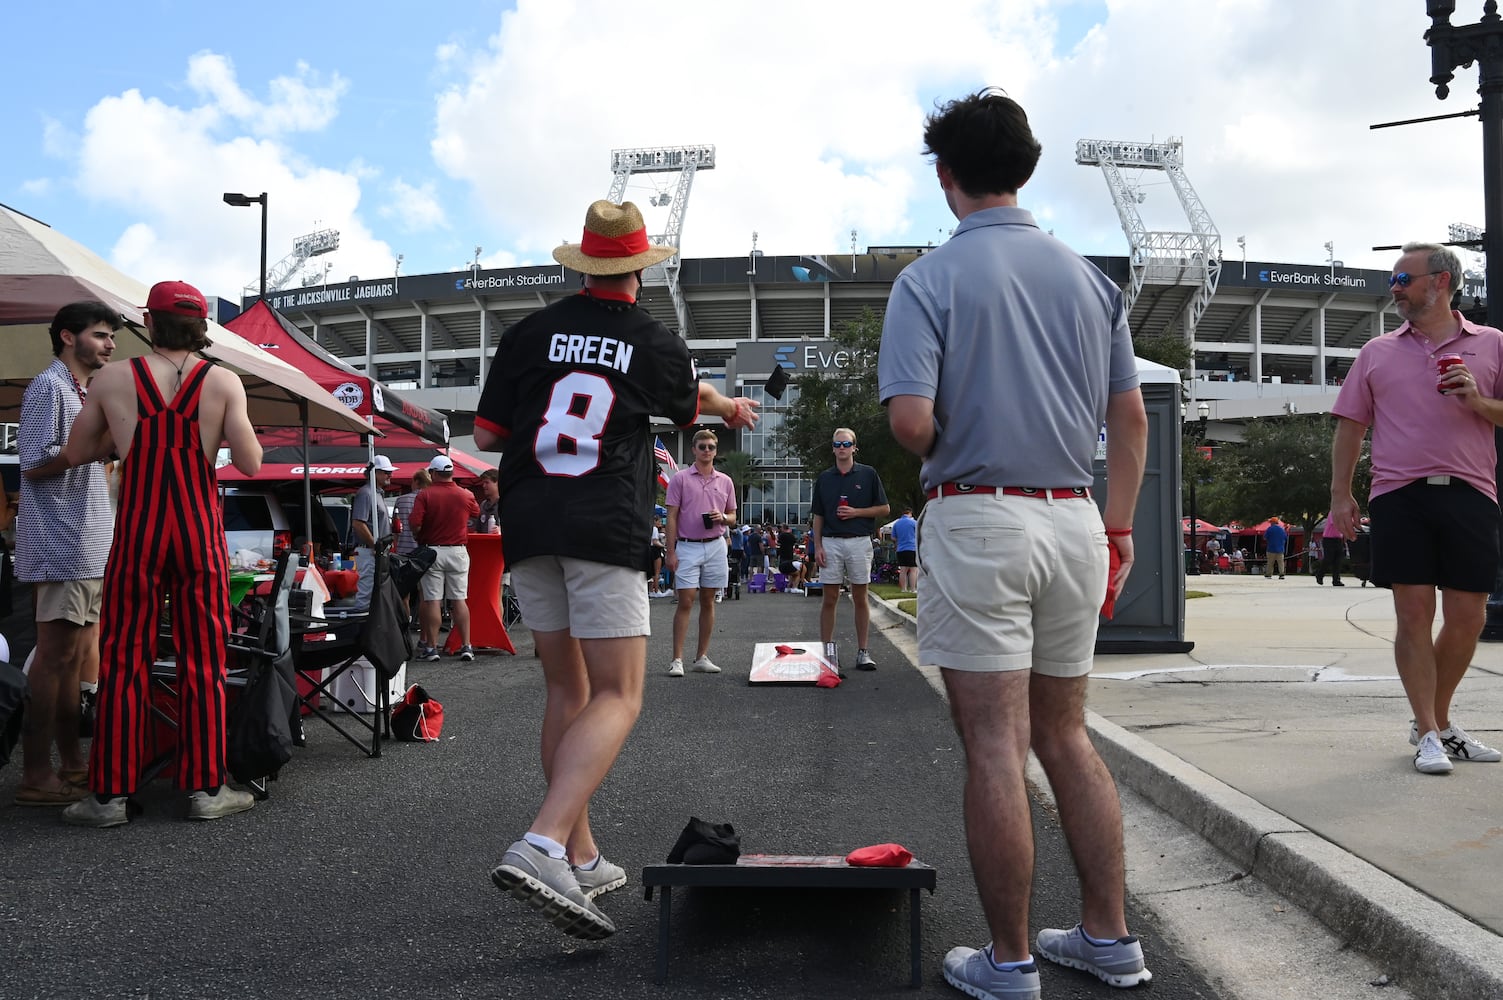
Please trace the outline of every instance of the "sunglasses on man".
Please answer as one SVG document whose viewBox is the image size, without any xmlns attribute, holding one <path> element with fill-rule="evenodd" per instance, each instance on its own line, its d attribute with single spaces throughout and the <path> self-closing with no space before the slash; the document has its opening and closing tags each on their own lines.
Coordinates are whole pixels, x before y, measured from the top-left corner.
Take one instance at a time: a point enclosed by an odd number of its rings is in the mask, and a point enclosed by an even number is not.
<svg viewBox="0 0 1503 1000">
<path fill-rule="evenodd" d="M 1401 288 L 1408 288 L 1415 278 L 1434 275 L 1447 272 L 1426 272 L 1415 274 L 1411 274 L 1407 272 L 1400 272 L 1388 278 L 1388 284 L 1390 288 L 1397 286 Z"/>
<path fill-rule="evenodd" d="M 832 447 L 837 448 L 852 448 L 855 446 L 855 442 L 851 441 L 832 441 Z"/>
</svg>

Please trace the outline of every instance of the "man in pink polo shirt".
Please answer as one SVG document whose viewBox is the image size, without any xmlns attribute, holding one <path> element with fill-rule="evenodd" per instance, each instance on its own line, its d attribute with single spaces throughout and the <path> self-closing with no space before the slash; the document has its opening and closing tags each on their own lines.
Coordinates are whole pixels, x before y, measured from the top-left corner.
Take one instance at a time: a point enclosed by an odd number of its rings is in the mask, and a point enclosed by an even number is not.
<svg viewBox="0 0 1503 1000">
<path fill-rule="evenodd" d="M 683 653 L 691 609 L 697 598 L 700 606 L 696 654 L 692 670 L 714 674 L 721 670 L 708 656 L 715 618 L 715 594 L 729 583 L 729 565 L 725 533 L 735 526 L 736 497 L 731 478 L 713 466 L 719 440 L 712 430 L 700 430 L 694 437 L 695 463 L 675 474 L 668 484 L 665 499 L 668 515 L 665 543 L 667 564 L 672 571 L 678 599 L 673 625 L 673 654 L 667 674 L 678 678 L 684 675 Z"/>
<path fill-rule="evenodd" d="M 1486 598 L 1498 574 L 1500 513 L 1496 493 L 1494 427 L 1503 423 L 1503 331 L 1470 323 L 1449 306 L 1463 271 L 1454 251 L 1434 244 L 1412 243 L 1404 245 L 1389 282 L 1403 326 L 1364 345 L 1331 411 L 1339 418 L 1332 449 L 1331 517 L 1346 540 L 1356 538 L 1359 510 L 1351 485 L 1365 430 L 1372 426 L 1372 484 L 1370 499 L 1373 582 L 1392 588 L 1397 620 L 1396 665 L 1413 713 L 1410 736 L 1416 770 L 1426 774 L 1450 773 L 1453 760 L 1499 762 L 1503 753 L 1476 740 L 1450 718 L 1451 700 L 1469 665 L 1485 621 Z M 1432 641 L 1437 587 L 1441 590 L 1442 628 Z M 1461 360 L 1443 369 L 1436 363 L 1449 354 Z"/>
</svg>

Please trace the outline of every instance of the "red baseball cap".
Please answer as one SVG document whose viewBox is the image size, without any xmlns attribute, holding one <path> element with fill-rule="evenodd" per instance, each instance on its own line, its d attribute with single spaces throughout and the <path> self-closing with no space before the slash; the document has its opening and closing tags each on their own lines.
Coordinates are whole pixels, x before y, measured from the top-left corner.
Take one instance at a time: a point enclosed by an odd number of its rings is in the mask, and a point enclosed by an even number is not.
<svg viewBox="0 0 1503 1000">
<path fill-rule="evenodd" d="M 145 308 L 150 311 L 158 311 L 200 318 L 208 318 L 208 309 L 205 297 L 197 288 L 185 282 L 179 281 L 165 281 L 152 285 Z"/>
</svg>

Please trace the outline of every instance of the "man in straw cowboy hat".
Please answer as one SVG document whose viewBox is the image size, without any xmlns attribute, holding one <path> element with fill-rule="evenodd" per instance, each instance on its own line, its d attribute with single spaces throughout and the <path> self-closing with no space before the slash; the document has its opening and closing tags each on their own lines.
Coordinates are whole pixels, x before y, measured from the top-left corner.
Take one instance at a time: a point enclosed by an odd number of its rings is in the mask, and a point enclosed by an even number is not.
<svg viewBox="0 0 1503 1000">
<path fill-rule="evenodd" d="M 542 757 L 549 790 L 526 835 L 511 845 L 491 875 L 495 884 L 540 908 L 552 923 L 575 937 L 602 938 L 614 932 L 614 924 L 591 900 L 626 883 L 624 870 L 600 857 L 589 823 L 588 803 L 624 744 L 640 710 L 649 630 L 648 601 L 640 580 L 649 563 L 651 514 L 655 482 L 649 419 L 659 413 L 688 428 L 705 413 L 720 417 L 730 429 L 756 425 L 756 403 L 727 397 L 698 379 L 685 342 L 636 304 L 644 269 L 677 254 L 676 247 L 650 245 L 638 207 L 601 200 L 588 207 L 582 242 L 555 248 L 554 259 L 585 276 L 580 294 L 552 303 L 503 333 L 475 416 L 475 440 L 479 449 L 502 450 L 500 503 L 504 553 L 522 611 L 544 668 L 547 700 L 542 729 Z"/>
</svg>

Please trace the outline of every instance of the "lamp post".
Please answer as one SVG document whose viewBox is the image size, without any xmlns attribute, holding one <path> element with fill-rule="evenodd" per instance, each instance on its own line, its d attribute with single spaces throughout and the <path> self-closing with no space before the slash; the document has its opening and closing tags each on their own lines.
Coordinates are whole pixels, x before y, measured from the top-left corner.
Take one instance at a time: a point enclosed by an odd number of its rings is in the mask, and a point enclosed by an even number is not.
<svg viewBox="0 0 1503 1000">
<path fill-rule="evenodd" d="M 263 302 L 266 298 L 267 264 L 267 218 L 268 196 L 265 191 L 254 197 L 241 193 L 231 193 L 227 192 L 223 194 L 223 203 L 236 207 L 248 207 L 254 204 L 259 204 L 261 208 L 260 269 L 260 298 Z"/>
<path fill-rule="evenodd" d="M 1456 8 L 1455 0 L 1426 0 L 1426 14 L 1433 22 L 1423 38 L 1431 49 L 1432 67 L 1430 82 L 1435 85 L 1437 99 L 1446 99 L 1455 69 L 1478 64 L 1480 105 L 1477 113 L 1482 127 L 1484 206 L 1483 247 L 1485 262 L 1487 293 L 1486 323 L 1493 327 L 1503 326 L 1503 17 L 1499 16 L 1497 0 L 1485 0 L 1483 17 L 1475 24 L 1453 26 L 1449 21 Z M 1488 597 L 1483 638 L 1492 641 L 1503 639 L 1503 572 Z M 1503 429 L 1495 430 L 1495 443 L 1503 439 Z"/>
<path fill-rule="evenodd" d="M 1190 545 L 1192 556 L 1191 562 L 1186 568 L 1187 575 L 1200 575 L 1200 554 L 1198 544 L 1198 515 L 1196 495 L 1196 485 L 1199 470 L 1192 465 L 1189 481 L 1190 521 Z M 1210 408 L 1208 402 L 1202 401 L 1197 407 L 1197 419 L 1192 440 L 1191 460 L 1196 463 L 1199 459 L 1199 448 L 1205 437 Z M 1181 404 L 1182 426 L 1188 426 L 1186 405 Z"/>
</svg>

